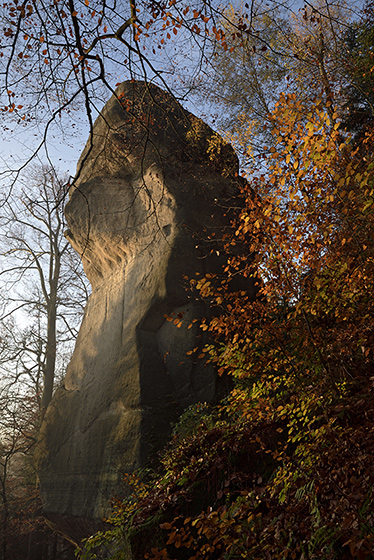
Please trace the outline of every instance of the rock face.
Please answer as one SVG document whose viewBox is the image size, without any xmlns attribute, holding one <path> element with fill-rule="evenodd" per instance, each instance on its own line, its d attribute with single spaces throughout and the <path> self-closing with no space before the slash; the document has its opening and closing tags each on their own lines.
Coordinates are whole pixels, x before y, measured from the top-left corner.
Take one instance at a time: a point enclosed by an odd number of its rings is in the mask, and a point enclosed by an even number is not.
<svg viewBox="0 0 374 560">
<path fill-rule="evenodd" d="M 125 82 L 118 89 L 96 121 L 91 137 L 80 159 L 77 177 L 65 210 L 69 228 L 67 235 L 73 246 L 80 254 L 92 288 L 73 356 L 65 377 L 64 386 L 57 391 L 47 411 L 43 424 L 36 459 L 45 511 L 53 521 L 69 517 L 98 519 L 108 510 L 108 500 L 118 491 L 123 475 L 147 464 L 170 434 L 170 424 L 184 407 L 199 401 L 214 402 L 224 390 L 211 367 L 186 355 L 187 351 L 205 343 L 196 324 L 188 328 L 192 321 L 206 314 L 207 310 L 186 291 L 187 277 L 219 270 L 220 257 L 210 252 L 228 222 L 226 211 L 238 189 L 238 163 L 232 148 L 200 120 L 186 111 L 168 94 L 155 86 L 139 82 Z M 164 315 L 184 318 L 179 328 Z"/>
</svg>

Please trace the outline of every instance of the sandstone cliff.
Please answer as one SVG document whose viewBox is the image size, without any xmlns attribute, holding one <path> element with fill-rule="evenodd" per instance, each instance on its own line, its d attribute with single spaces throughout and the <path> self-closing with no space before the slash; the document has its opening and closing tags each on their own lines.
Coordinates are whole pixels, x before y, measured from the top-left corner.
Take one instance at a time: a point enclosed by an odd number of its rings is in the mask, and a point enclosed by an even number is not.
<svg viewBox="0 0 374 560">
<path fill-rule="evenodd" d="M 120 486 L 123 473 L 135 470 L 151 460 L 170 432 L 170 424 L 183 407 L 198 401 L 215 401 L 222 390 L 213 369 L 187 356 L 186 351 L 205 343 L 196 325 L 188 329 L 191 321 L 207 313 L 202 304 L 192 300 L 186 289 L 185 277 L 219 270 L 218 250 L 211 255 L 213 232 L 219 238 L 228 221 L 226 213 L 238 189 L 238 162 L 232 149 L 204 123 L 186 111 L 168 94 L 155 86 L 139 82 L 126 82 L 119 87 L 98 118 L 78 166 L 77 178 L 66 207 L 66 217 L 69 225 L 68 238 L 81 256 L 93 290 L 87 306 L 73 356 L 65 377 L 64 386 L 56 392 L 43 423 L 37 454 L 37 465 L 45 511 L 52 520 L 98 518 L 106 512 L 108 500 Z M 180 329 L 165 319 L 165 314 L 184 314 Z"/>
</svg>

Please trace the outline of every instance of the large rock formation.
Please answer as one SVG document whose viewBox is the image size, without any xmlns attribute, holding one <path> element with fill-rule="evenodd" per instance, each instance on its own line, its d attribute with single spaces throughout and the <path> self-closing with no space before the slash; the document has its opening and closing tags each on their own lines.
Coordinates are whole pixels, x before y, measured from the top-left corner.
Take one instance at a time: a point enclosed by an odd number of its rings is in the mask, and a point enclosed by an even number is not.
<svg viewBox="0 0 374 560">
<path fill-rule="evenodd" d="M 120 86 L 96 121 L 91 137 L 80 159 L 76 181 L 71 191 L 65 214 L 70 228 L 67 235 L 74 247 L 81 255 L 92 290 L 71 362 L 68 368 L 63 387 L 56 392 L 43 423 L 37 454 L 37 464 L 45 510 L 50 519 L 61 520 L 65 515 L 80 518 L 100 518 L 107 509 L 108 500 L 121 486 L 122 475 L 147 464 L 170 433 L 170 424 L 182 408 L 198 401 L 213 401 L 220 396 L 219 382 L 212 368 L 186 355 L 187 351 L 204 343 L 197 325 L 188 328 L 193 320 L 205 314 L 207 310 L 186 291 L 186 277 L 219 270 L 219 261 L 217 241 L 228 222 L 226 212 L 238 187 L 238 163 L 232 148 L 200 120 L 183 109 L 169 94 L 150 84 L 126 82 Z M 184 318 L 180 329 L 164 316 L 179 317 Z"/>
</svg>

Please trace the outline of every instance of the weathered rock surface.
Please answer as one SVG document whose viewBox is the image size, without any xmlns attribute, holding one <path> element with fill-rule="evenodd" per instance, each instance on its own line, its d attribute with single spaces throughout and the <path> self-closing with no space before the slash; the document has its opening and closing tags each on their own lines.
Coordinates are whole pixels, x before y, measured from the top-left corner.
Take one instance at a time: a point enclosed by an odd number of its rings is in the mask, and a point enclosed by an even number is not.
<svg viewBox="0 0 374 560">
<path fill-rule="evenodd" d="M 45 510 L 52 520 L 70 516 L 95 519 L 105 514 L 109 500 L 121 485 L 122 475 L 147 464 L 165 441 L 170 431 L 170 424 L 183 407 L 198 401 L 215 401 L 223 390 L 212 368 L 186 355 L 187 350 L 205 344 L 196 325 L 189 329 L 190 322 L 208 312 L 201 304 L 189 298 L 185 277 L 219 270 L 219 256 L 210 254 L 213 233 L 218 239 L 228 222 L 226 211 L 238 189 L 237 159 L 231 147 L 200 120 L 181 108 L 170 95 L 154 86 L 138 82 L 124 82 L 110 100 L 95 123 L 93 133 L 80 159 L 76 183 L 71 190 L 66 216 L 69 225 L 68 238 L 82 257 L 86 273 L 93 287 L 63 388 L 56 392 L 43 423 L 36 460 Z M 165 319 L 165 314 L 182 314 L 184 319 L 180 328 Z"/>
</svg>

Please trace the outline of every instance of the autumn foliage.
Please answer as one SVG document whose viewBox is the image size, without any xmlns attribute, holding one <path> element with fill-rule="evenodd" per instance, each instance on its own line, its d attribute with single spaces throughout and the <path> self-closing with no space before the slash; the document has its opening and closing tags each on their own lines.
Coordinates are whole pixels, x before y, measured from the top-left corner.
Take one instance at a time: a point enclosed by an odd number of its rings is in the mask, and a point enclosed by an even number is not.
<svg viewBox="0 0 374 560">
<path fill-rule="evenodd" d="M 117 502 L 110 522 L 115 529 L 89 538 L 80 558 L 91 558 L 98 546 L 108 547 L 113 558 L 126 558 L 130 549 L 135 558 L 185 560 L 240 558 L 261 559 L 368 559 L 374 556 L 373 473 L 374 445 L 374 388 L 373 384 L 374 320 L 374 189 L 373 164 L 374 132 L 369 125 L 358 143 L 344 127 L 331 99 L 320 96 L 306 105 L 293 94 L 282 93 L 268 120 L 274 142 L 248 173 L 243 195 L 245 201 L 225 245 L 227 260 L 221 277 L 191 278 L 191 292 L 220 311 L 200 326 L 210 332 L 213 343 L 204 349 L 204 359 L 215 362 L 219 373 L 234 378 L 234 389 L 218 407 L 198 406 L 184 414 L 172 440 L 161 459 L 160 473 L 141 483 L 142 491 L 130 500 Z M 255 279 L 259 291 L 255 301 L 244 290 L 234 291 L 232 282 L 237 277 Z"/>
<path fill-rule="evenodd" d="M 133 482 L 135 491 L 130 499 L 115 502 L 107 533 L 99 533 L 88 539 L 79 554 L 81 559 L 100 557 L 102 549 L 112 558 L 130 558 L 154 560 L 298 559 L 351 559 L 368 560 L 374 557 L 374 429 L 374 242 L 374 132 L 371 115 L 360 115 L 359 132 L 354 126 L 354 106 L 348 119 L 342 100 L 326 83 L 324 74 L 319 89 L 312 74 L 308 86 L 316 91 L 315 98 L 282 91 L 264 126 L 270 142 L 247 170 L 242 204 L 225 243 L 226 262 L 221 275 L 190 278 L 191 297 L 201 298 L 216 310 L 214 317 L 203 321 L 200 328 L 209 332 L 212 341 L 197 358 L 215 362 L 219 374 L 233 378 L 233 391 L 218 406 L 199 405 L 185 412 L 174 430 L 174 437 L 160 457 L 161 468 L 157 474 L 142 473 Z M 355 69 L 365 87 L 372 82 L 373 62 L 370 48 Z M 256 282 L 258 296 L 254 299 L 245 289 L 246 281 Z M 241 277 L 241 288 L 234 282 Z"/>
</svg>

